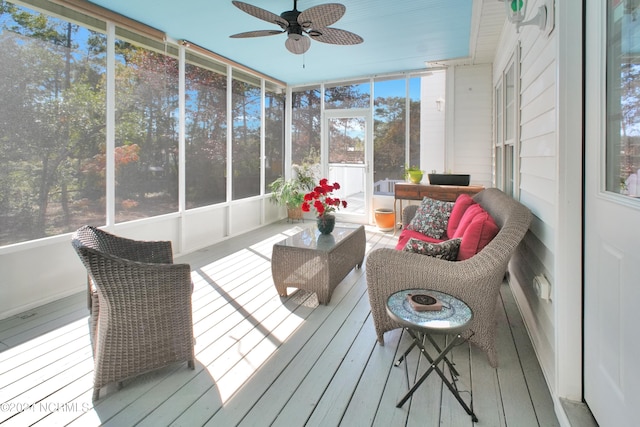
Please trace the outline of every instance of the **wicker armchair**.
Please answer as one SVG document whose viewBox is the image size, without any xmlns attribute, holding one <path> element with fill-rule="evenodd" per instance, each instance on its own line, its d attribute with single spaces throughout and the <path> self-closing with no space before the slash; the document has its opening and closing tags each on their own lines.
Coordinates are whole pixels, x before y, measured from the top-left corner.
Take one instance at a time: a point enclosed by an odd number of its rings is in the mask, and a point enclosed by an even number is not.
<svg viewBox="0 0 640 427">
<path fill-rule="evenodd" d="M 191 296 L 192 290 L 189 264 L 173 264 L 171 242 L 166 241 L 150 242 L 125 239 L 90 226 L 83 226 L 73 234 L 72 244 L 87 270 L 94 356 L 94 400 L 98 400 L 100 389 L 106 385 L 117 381 L 119 387 L 124 379 L 174 363 L 186 361 L 191 369 L 195 368 Z"/>
<path fill-rule="evenodd" d="M 386 301 L 391 294 L 400 290 L 414 288 L 426 288 L 448 293 L 466 302 L 473 311 L 473 318 L 470 329 L 473 333 L 469 340 L 486 353 L 491 366 L 497 367 L 497 352 L 495 347 L 497 328 L 496 312 L 499 290 L 508 266 L 509 260 L 528 230 L 532 217 L 531 213 L 526 207 L 497 189 L 491 188 L 479 192 L 474 198 L 493 218 L 500 229 L 492 241 L 477 254 L 469 259 L 454 262 L 392 249 L 380 249 L 372 251 L 368 256 L 366 268 L 367 283 L 372 315 L 379 344 L 384 345 L 384 332 L 402 327 L 390 318 L 386 311 Z M 417 206 L 410 206 L 403 213 L 403 222 L 406 227 L 415 212 Z"/>
</svg>

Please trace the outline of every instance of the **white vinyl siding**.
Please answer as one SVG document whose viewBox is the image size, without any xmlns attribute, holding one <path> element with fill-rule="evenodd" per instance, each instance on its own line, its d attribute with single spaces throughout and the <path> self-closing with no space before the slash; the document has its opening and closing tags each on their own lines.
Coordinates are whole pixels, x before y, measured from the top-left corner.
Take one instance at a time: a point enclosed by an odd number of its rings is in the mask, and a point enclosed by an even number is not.
<svg viewBox="0 0 640 427">
<path fill-rule="evenodd" d="M 556 248 L 558 165 L 556 109 L 556 30 L 548 36 L 535 26 L 522 27 L 518 35 L 513 25 L 505 26 L 494 60 L 494 87 L 499 83 L 519 42 L 520 48 L 519 80 L 520 110 L 518 114 L 520 137 L 515 146 L 515 165 L 520 165 L 514 175 L 516 186 L 513 194 L 534 213 L 533 222 L 523 244 L 512 259 L 510 267 L 510 282 L 550 388 L 554 388 L 556 374 L 555 355 L 555 324 L 553 302 L 540 299 L 533 288 L 533 278 L 537 275 L 544 275 L 551 284 L 552 292 L 556 284 L 554 279 L 557 266 L 554 261 Z M 530 10 L 535 10 L 538 5 L 533 2 L 529 5 Z"/>
<path fill-rule="evenodd" d="M 492 138 L 493 128 L 492 99 L 493 87 L 491 81 L 491 65 L 477 65 L 475 66 L 458 66 L 452 71 L 454 80 L 454 115 L 455 119 L 452 124 L 452 135 L 447 135 L 447 149 L 446 172 L 465 174 L 470 174 L 471 183 L 488 187 L 492 186 Z"/>
</svg>

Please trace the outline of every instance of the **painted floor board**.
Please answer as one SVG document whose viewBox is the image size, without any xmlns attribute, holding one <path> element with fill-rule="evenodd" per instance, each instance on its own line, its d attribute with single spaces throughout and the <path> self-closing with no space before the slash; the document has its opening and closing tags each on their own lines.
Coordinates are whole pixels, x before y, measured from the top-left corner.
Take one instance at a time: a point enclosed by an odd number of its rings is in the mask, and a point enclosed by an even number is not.
<svg viewBox="0 0 640 427">
<path fill-rule="evenodd" d="M 395 405 L 428 364 L 413 351 L 399 368 L 393 363 L 411 342 L 401 330 L 386 332 L 384 347 L 377 343 L 367 295 L 365 267 L 351 271 L 336 289 L 328 306 L 318 305 L 316 294 L 290 289 L 288 298 L 278 297 L 271 277 L 270 260 L 273 244 L 312 224 L 289 224 L 281 221 L 175 259 L 191 265 L 194 285 L 193 304 L 196 370 L 189 370 L 183 362 L 128 380 L 119 391 L 113 384 L 102 390 L 100 400 L 91 403 L 93 369 L 85 294 L 80 293 L 0 321 L 0 425 L 145 426 L 185 425 L 232 426 L 427 426 L 473 426 L 470 418 L 433 373 L 401 409 Z M 451 353 L 460 374 L 459 387 L 471 391 L 479 426 L 540 426 L 557 425 L 551 398 L 513 298 L 506 282 L 501 291 L 498 343 L 500 366 L 493 370 L 480 350 L 465 343 Z M 394 247 L 398 237 L 367 226 L 367 253 L 380 247 Z M 467 402 L 471 394 L 462 393 Z"/>
</svg>

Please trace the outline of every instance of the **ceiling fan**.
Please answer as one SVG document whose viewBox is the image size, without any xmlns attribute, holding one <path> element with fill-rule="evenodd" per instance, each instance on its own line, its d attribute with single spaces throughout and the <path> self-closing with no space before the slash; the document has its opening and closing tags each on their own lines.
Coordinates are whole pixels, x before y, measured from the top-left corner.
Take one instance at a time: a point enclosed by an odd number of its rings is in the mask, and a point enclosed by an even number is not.
<svg viewBox="0 0 640 427">
<path fill-rule="evenodd" d="M 344 5 L 336 3 L 324 4 L 312 7 L 301 12 L 297 10 L 297 0 L 294 0 L 293 10 L 282 12 L 279 16 L 261 8 L 236 0 L 231 2 L 241 10 L 255 17 L 280 26 L 281 30 L 257 30 L 230 35 L 231 38 L 245 38 L 267 36 L 287 33 L 288 37 L 285 43 L 286 49 L 295 54 L 303 54 L 309 49 L 312 39 L 325 43 L 340 45 L 352 45 L 362 43 L 363 39 L 357 34 L 344 30 L 328 27 L 340 19 L 347 9 Z"/>
</svg>

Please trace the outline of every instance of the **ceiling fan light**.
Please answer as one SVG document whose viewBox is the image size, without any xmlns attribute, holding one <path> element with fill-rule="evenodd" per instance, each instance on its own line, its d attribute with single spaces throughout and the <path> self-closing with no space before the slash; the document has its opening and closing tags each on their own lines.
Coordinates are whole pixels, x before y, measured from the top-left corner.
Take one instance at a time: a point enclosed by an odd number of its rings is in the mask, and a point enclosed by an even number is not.
<svg viewBox="0 0 640 427">
<path fill-rule="evenodd" d="M 310 48 L 311 42 L 309 38 L 299 34 L 289 34 L 289 35 L 285 43 L 286 48 L 292 53 L 297 54 L 302 54 L 306 52 Z"/>
</svg>

